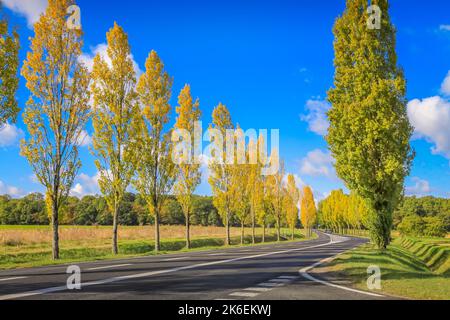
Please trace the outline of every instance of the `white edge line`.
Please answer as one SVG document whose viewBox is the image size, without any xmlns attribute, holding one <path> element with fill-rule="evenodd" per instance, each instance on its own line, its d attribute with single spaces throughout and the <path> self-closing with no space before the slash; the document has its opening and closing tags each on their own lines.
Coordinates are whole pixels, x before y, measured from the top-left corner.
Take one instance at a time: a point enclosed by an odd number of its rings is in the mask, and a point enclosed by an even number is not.
<svg viewBox="0 0 450 320">
<path fill-rule="evenodd" d="M 309 280 L 318 283 L 331 287 L 340 289 L 348 291 L 375 297 L 385 297 L 385 296 L 378 294 L 360 290 L 355 289 L 346 287 L 315 278 L 308 273 L 311 270 L 321 265 L 331 261 L 335 259 L 337 257 L 335 256 L 336 257 L 327 258 L 315 263 L 312 265 L 299 270 L 300 275 Z"/>
</svg>

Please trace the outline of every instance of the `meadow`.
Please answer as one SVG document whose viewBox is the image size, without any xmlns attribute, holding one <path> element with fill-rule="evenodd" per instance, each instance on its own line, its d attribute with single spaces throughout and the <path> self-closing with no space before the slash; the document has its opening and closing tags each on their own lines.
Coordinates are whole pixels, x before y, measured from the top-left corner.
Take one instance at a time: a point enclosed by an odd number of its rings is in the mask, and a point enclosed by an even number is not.
<svg viewBox="0 0 450 320">
<path fill-rule="evenodd" d="M 112 228 L 108 226 L 61 226 L 60 233 L 61 260 L 56 263 L 60 264 L 81 261 L 90 261 L 146 255 L 154 254 L 154 226 L 120 226 L 119 231 L 119 255 L 114 257 L 111 253 L 111 246 Z M 10 226 L 0 225 L 0 269 L 9 269 L 50 265 L 55 263 L 51 258 L 51 243 L 52 235 L 50 226 Z M 224 247 L 225 228 L 209 226 L 191 226 L 192 250 L 204 250 Z M 173 252 L 180 252 L 185 251 L 185 227 L 164 225 L 160 227 L 161 237 L 161 254 Z M 240 228 L 231 228 L 232 246 L 240 246 Z M 276 229 L 266 229 L 266 242 L 274 242 L 276 238 Z M 245 245 L 251 245 L 251 228 L 246 229 Z M 262 228 L 256 228 L 256 243 L 262 243 Z M 305 240 L 304 230 L 296 230 L 295 240 Z M 290 239 L 290 230 L 282 229 L 283 239 Z"/>
</svg>

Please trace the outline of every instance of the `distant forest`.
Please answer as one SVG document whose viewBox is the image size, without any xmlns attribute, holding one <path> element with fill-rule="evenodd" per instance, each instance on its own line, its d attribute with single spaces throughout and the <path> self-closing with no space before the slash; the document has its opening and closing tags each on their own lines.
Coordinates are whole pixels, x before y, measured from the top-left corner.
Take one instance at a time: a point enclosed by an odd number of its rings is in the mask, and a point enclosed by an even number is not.
<svg viewBox="0 0 450 320">
<path fill-rule="evenodd" d="M 427 224 L 437 228 L 443 228 L 450 233 L 450 199 L 430 197 L 419 198 L 415 197 L 406 197 L 394 214 L 394 227 L 406 234 L 415 235 L 426 235 Z M 20 199 L 13 199 L 8 196 L 0 196 L 0 224 L 13 225 L 49 225 L 49 218 L 45 209 L 44 195 L 35 193 Z M 86 196 L 81 199 L 71 196 L 63 208 L 61 216 L 61 223 L 65 225 L 112 225 L 112 217 L 107 209 L 105 199 L 100 196 Z M 153 217 L 147 212 L 145 201 L 138 195 L 131 193 L 127 193 L 123 202 L 120 207 L 119 220 L 121 225 L 144 225 L 153 224 Z M 191 218 L 191 223 L 195 225 L 212 226 L 223 226 L 222 221 L 212 201 L 212 197 L 202 196 L 195 196 L 194 203 L 194 212 Z M 177 225 L 185 225 L 185 217 L 175 197 L 170 197 L 164 207 L 161 219 L 162 224 Z M 239 225 L 237 219 L 232 225 Z"/>
</svg>

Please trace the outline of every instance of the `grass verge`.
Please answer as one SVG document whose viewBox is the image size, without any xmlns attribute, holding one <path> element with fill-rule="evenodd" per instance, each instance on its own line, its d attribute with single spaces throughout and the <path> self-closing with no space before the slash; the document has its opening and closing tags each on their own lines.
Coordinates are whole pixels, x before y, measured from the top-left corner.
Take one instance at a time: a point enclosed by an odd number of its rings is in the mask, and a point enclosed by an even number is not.
<svg viewBox="0 0 450 320">
<path fill-rule="evenodd" d="M 333 261 L 314 271 L 321 273 L 333 272 L 339 278 L 344 278 L 351 281 L 354 287 L 367 291 L 367 278 L 368 280 L 367 268 L 372 265 L 379 266 L 382 273 L 382 290 L 376 292 L 405 298 L 421 300 L 446 300 L 450 299 L 450 277 L 445 274 L 438 274 L 432 271 L 423 260 L 412 251 L 407 248 L 403 247 L 403 240 L 399 238 L 385 251 L 380 251 L 370 244 L 361 247 L 339 256 Z"/>
</svg>

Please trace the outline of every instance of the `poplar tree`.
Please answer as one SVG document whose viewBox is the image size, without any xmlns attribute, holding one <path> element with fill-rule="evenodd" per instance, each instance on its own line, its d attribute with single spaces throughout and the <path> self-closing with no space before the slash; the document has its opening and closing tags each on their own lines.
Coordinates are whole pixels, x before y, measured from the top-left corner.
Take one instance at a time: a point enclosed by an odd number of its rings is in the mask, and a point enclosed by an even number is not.
<svg viewBox="0 0 450 320">
<path fill-rule="evenodd" d="M 176 166 L 176 173 L 175 194 L 185 216 L 186 228 L 186 247 L 190 249 L 190 218 L 193 211 L 193 194 L 198 186 L 201 182 L 201 177 L 200 164 L 195 162 L 195 149 L 197 146 L 193 145 L 195 122 L 199 121 L 201 116 L 201 112 L 199 108 L 199 100 L 194 101 L 191 94 L 191 89 L 189 85 L 186 85 L 182 90 L 178 98 L 178 102 L 179 106 L 176 109 L 178 116 L 175 126 L 175 129 L 185 130 L 189 135 L 190 141 L 184 142 L 189 144 L 188 148 L 189 154 L 183 162 Z"/>
<path fill-rule="evenodd" d="M 241 245 L 244 245 L 245 229 L 245 225 L 251 213 L 251 204 L 250 195 L 252 191 L 249 187 L 250 172 L 251 166 L 248 164 L 249 158 L 250 147 L 254 147 L 252 141 L 248 147 L 245 144 L 245 138 L 242 130 L 238 125 L 235 136 L 237 144 L 241 142 L 244 147 L 245 157 L 246 164 L 239 162 L 236 153 L 234 163 L 232 166 L 232 181 L 231 185 L 232 189 L 231 193 L 232 199 L 232 205 L 233 211 L 240 222 L 241 226 Z"/>
<path fill-rule="evenodd" d="M 336 162 L 337 175 L 345 181 L 349 189 L 356 192 L 366 200 L 369 207 L 374 213 L 370 219 L 370 228 L 373 242 L 380 248 L 386 248 L 391 240 L 392 214 L 401 197 L 405 178 L 409 173 L 413 157 L 410 145 L 410 140 L 413 130 L 407 118 L 406 105 L 406 82 L 402 70 L 397 66 L 396 45 L 396 31 L 390 20 L 388 0 L 372 0 L 370 4 L 379 6 L 382 12 L 380 29 L 368 28 L 368 0 L 347 0 L 345 13 L 336 21 L 334 28 L 335 70 L 334 87 L 327 94 L 332 107 L 328 114 L 330 125 L 327 140 Z"/>
<path fill-rule="evenodd" d="M 307 234 L 307 238 L 312 236 L 312 229 L 317 220 L 317 211 L 312 190 L 308 185 L 303 188 L 301 199 L 301 220 L 302 224 L 306 230 Z"/>
<path fill-rule="evenodd" d="M 170 101 L 173 80 L 165 70 L 163 62 L 155 51 L 151 51 L 146 61 L 146 72 L 140 77 L 137 88 L 140 103 L 143 107 L 142 116 L 142 120 L 144 128 L 140 136 L 138 146 L 140 156 L 137 163 L 137 178 L 134 182 L 135 187 L 146 201 L 150 214 L 154 216 L 155 226 L 155 252 L 160 251 L 160 218 L 162 209 L 173 187 L 175 180 L 175 166 L 172 156 L 172 130 L 167 130 L 166 126 L 169 121 L 169 115 L 171 110 Z"/>
<path fill-rule="evenodd" d="M 252 231 L 252 244 L 255 244 L 256 240 L 254 239 L 256 238 L 255 231 L 258 211 L 263 210 L 263 202 L 264 198 L 263 187 L 263 181 L 261 171 L 261 164 L 258 160 L 258 152 L 263 145 L 264 145 L 263 136 L 261 135 L 258 142 L 251 139 L 248 148 L 250 153 L 256 151 L 256 159 L 252 160 L 257 160 L 256 163 L 250 163 L 250 160 L 248 166 L 248 171 L 247 188 L 249 191 L 250 215 Z M 249 161 L 251 157 L 249 154 Z"/>
<path fill-rule="evenodd" d="M 295 228 L 297 224 L 298 220 L 298 212 L 299 214 L 298 206 L 300 198 L 300 193 L 296 185 L 294 176 L 291 174 L 289 174 L 287 180 L 285 203 L 286 220 L 291 230 L 291 239 L 294 240 L 295 232 Z"/>
<path fill-rule="evenodd" d="M 233 212 L 232 201 L 232 184 L 233 164 L 227 164 L 225 151 L 221 159 L 219 154 L 212 155 L 215 157 L 215 161 L 210 161 L 209 163 L 210 175 L 208 181 L 211 186 L 213 195 L 213 202 L 219 213 L 226 228 L 226 233 L 225 244 L 230 246 L 230 224 Z M 230 113 L 226 106 L 221 103 L 214 109 L 212 116 L 212 129 L 217 129 L 223 138 L 222 142 L 216 137 L 212 143 L 219 150 L 225 150 L 225 143 L 226 131 L 232 129 L 234 130 Z"/>
<path fill-rule="evenodd" d="M 256 190 L 257 194 L 257 199 L 258 203 L 256 213 L 256 217 L 258 224 L 262 226 L 263 230 L 262 231 L 262 242 L 265 243 L 266 230 L 267 224 L 269 219 L 273 213 L 273 209 L 270 188 L 271 190 L 270 182 L 267 176 L 261 176 L 261 182 L 259 186 Z"/>
<path fill-rule="evenodd" d="M 16 94 L 19 82 L 18 72 L 19 66 L 19 59 L 18 55 L 20 47 L 18 32 L 14 31 L 10 33 L 7 19 L 2 19 L 0 22 L 0 100 L 0 129 L 8 122 L 15 122 L 19 110 L 16 98 Z M 2 12 L 2 6 L 0 2 L 0 12 Z"/>
<path fill-rule="evenodd" d="M 128 187 L 135 172 L 135 160 L 138 153 L 136 144 L 141 125 L 139 116 L 140 112 L 135 89 L 136 79 L 127 33 L 115 22 L 107 34 L 107 53 L 108 59 L 104 59 L 99 53 L 94 59 L 91 90 L 94 98 L 93 115 L 92 120 L 94 128 L 93 145 L 92 153 L 96 158 L 95 164 L 100 174 L 99 183 L 100 190 L 104 195 L 113 218 L 112 252 L 118 255 L 118 240 L 119 208 Z"/>
<path fill-rule="evenodd" d="M 89 76 L 87 68 L 77 61 L 82 52 L 82 31 L 75 29 L 69 29 L 66 24 L 66 8 L 75 2 L 70 0 L 50 0 L 46 11 L 34 25 L 34 35 L 31 39 L 31 47 L 21 73 L 26 80 L 26 85 L 31 94 L 24 113 L 24 122 L 27 127 L 29 135 L 27 140 L 23 140 L 21 144 L 21 153 L 29 162 L 38 180 L 46 188 L 46 198 L 47 210 L 51 219 L 53 240 L 52 245 L 52 259 L 59 259 L 59 218 L 61 206 L 67 198 L 81 164 L 78 155 L 78 149 L 81 135 L 90 114 L 89 99 Z"/>
<path fill-rule="evenodd" d="M 268 190 L 270 194 L 269 198 L 270 198 L 272 209 L 276 224 L 277 236 L 277 242 L 281 241 L 281 226 L 283 215 L 284 205 L 285 191 L 283 182 L 285 174 L 283 161 L 280 161 L 278 154 L 278 150 L 274 149 L 270 158 L 271 163 L 279 163 L 279 168 L 278 172 L 273 175 L 268 176 L 267 180 L 268 186 Z"/>
</svg>

